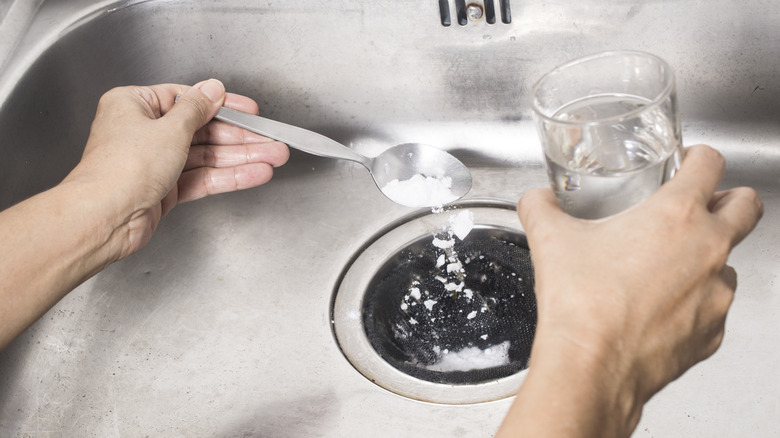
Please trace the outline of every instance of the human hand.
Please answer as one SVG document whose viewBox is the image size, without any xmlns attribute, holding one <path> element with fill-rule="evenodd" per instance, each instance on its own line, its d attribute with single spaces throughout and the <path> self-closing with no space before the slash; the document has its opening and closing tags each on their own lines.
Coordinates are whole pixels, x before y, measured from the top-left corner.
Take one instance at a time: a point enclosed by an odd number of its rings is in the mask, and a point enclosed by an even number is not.
<svg viewBox="0 0 780 438">
<path fill-rule="evenodd" d="M 736 289 L 736 272 L 726 264 L 730 251 L 754 228 L 764 209 L 755 191 L 744 187 L 716 193 L 726 163 L 720 154 L 706 146 L 689 147 L 679 173 L 643 203 L 612 217 L 594 221 L 576 219 L 561 211 L 550 189 L 529 190 L 518 203 L 518 213 L 526 232 L 534 264 L 538 310 L 538 324 L 527 377 L 513 411 L 519 418 L 546 397 L 553 397 L 558 408 L 577 398 L 567 411 L 556 418 L 551 428 L 568 428 L 559 435 L 548 429 L 544 436 L 592 436 L 628 436 L 637 425 L 643 404 L 657 391 L 717 350 L 723 337 L 726 316 Z M 529 402 L 528 397 L 540 387 L 551 393 Z M 522 429 L 510 415 L 503 431 Z"/>
<path fill-rule="evenodd" d="M 284 164 L 289 156 L 288 146 L 234 126 L 211 120 L 222 105 L 254 114 L 258 111 L 257 104 L 249 98 L 226 92 L 220 81 L 208 80 L 191 87 L 169 84 L 140 87 L 132 86 L 113 89 L 101 98 L 81 162 L 67 178 L 66 183 L 85 182 L 101 189 L 105 199 L 114 199 L 113 208 L 124 228 L 118 231 L 117 258 L 123 258 L 135 252 L 147 243 L 162 217 L 178 204 L 214 194 L 255 187 L 268 181 L 272 176 L 274 167 Z M 173 105 L 177 95 L 182 95 L 177 103 Z"/>
</svg>

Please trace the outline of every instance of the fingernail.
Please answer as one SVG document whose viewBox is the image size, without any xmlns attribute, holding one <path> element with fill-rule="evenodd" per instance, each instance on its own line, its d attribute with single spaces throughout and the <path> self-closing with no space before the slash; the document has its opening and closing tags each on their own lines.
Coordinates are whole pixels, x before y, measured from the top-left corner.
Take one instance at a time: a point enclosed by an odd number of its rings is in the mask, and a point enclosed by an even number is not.
<svg viewBox="0 0 780 438">
<path fill-rule="evenodd" d="M 198 88 L 213 102 L 219 101 L 225 93 L 225 89 L 223 83 L 216 79 L 209 79 L 208 81 L 202 82 Z"/>
</svg>

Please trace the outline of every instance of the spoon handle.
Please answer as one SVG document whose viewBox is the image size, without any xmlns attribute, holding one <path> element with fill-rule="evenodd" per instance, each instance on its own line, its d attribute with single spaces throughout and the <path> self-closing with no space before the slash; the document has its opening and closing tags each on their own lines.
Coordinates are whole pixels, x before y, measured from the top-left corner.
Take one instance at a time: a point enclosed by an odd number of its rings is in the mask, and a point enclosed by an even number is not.
<svg viewBox="0 0 780 438">
<path fill-rule="evenodd" d="M 358 162 L 370 169 L 370 159 L 335 141 L 323 135 L 298 127 L 225 107 L 222 107 L 214 118 L 240 127 L 261 135 L 283 142 L 294 148 L 307 153 L 323 157 L 343 159 Z"/>
</svg>

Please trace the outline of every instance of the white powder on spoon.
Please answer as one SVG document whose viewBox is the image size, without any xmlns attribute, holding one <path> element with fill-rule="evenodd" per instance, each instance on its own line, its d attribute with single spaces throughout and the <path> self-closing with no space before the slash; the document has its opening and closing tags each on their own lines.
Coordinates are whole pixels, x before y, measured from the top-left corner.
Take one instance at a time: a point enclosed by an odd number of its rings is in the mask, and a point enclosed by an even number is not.
<svg viewBox="0 0 780 438">
<path fill-rule="evenodd" d="M 458 199 L 458 197 L 451 192 L 452 182 L 452 177 L 437 178 L 435 177 L 426 177 L 421 174 L 416 174 L 409 179 L 401 181 L 397 179 L 392 180 L 382 187 L 382 192 L 390 199 L 397 203 L 410 207 L 431 207 L 442 206 Z"/>
</svg>

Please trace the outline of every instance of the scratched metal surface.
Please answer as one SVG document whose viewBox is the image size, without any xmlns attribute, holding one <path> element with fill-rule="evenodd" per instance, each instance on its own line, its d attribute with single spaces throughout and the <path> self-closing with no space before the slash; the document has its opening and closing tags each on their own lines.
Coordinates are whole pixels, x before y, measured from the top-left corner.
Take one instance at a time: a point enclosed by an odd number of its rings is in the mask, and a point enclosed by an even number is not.
<svg viewBox="0 0 780 438">
<path fill-rule="evenodd" d="M 467 201 L 494 199 L 513 203 L 525 189 L 547 183 L 526 100 L 529 87 L 543 72 L 570 58 L 603 49 L 624 48 L 652 51 L 668 60 L 677 70 L 685 143 L 706 142 L 720 149 L 729 161 L 725 185 L 748 184 L 758 189 L 766 203 L 766 216 L 755 233 L 734 252 L 731 262 L 740 273 L 740 288 L 729 319 L 724 346 L 711 360 L 695 367 L 649 402 L 635 437 L 776 436 L 779 429 L 780 353 L 777 347 L 780 258 L 780 144 L 780 11 L 772 1 L 654 1 L 580 2 L 512 1 L 513 23 L 440 26 L 437 2 L 349 0 L 325 6 L 315 1 L 126 1 L 62 0 L 45 2 L 0 70 L 0 209 L 57 183 L 78 160 L 99 95 L 113 86 L 173 81 L 191 83 L 212 76 L 221 78 L 231 90 L 257 98 L 264 115 L 320 131 L 371 155 L 396 142 L 421 141 L 449 149 L 473 169 L 475 185 Z M 270 184 L 254 190 L 211 198 L 175 209 L 144 251 L 104 271 L 77 289 L 0 355 L 0 436 L 242 436 L 329 437 L 372 436 L 486 437 L 492 434 L 512 400 L 462 406 L 419 403 L 384 391 L 358 374 L 343 357 L 331 334 L 329 306 L 342 269 L 375 232 L 414 212 L 384 200 L 361 167 L 295 153 Z"/>
</svg>

